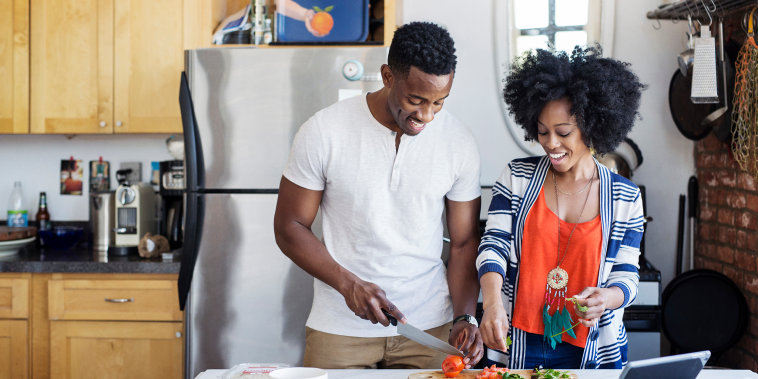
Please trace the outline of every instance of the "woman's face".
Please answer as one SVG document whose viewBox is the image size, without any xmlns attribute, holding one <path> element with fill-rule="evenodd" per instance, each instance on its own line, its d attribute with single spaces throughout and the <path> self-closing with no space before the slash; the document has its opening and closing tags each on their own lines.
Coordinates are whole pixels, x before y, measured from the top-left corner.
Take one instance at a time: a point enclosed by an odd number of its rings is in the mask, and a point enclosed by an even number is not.
<svg viewBox="0 0 758 379">
<path fill-rule="evenodd" d="M 548 155 L 554 169 L 559 172 L 566 172 L 572 169 L 582 159 L 590 156 L 590 149 L 584 142 L 582 135 L 575 118 L 570 112 L 572 103 L 566 98 L 562 98 L 548 103 L 544 106 L 538 118 L 538 141 Z"/>
</svg>

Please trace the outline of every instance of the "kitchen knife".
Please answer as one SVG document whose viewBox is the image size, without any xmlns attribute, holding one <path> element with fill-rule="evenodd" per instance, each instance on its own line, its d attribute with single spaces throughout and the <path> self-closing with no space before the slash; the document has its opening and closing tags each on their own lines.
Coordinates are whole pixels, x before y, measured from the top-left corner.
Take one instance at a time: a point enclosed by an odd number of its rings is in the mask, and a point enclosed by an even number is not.
<svg viewBox="0 0 758 379">
<path fill-rule="evenodd" d="M 465 354 L 451 345 L 409 324 L 403 324 L 398 322 L 397 319 L 384 310 L 382 310 L 385 315 L 389 320 L 391 324 L 397 326 L 398 333 L 418 343 L 450 355 L 454 355 L 463 357 Z"/>
</svg>

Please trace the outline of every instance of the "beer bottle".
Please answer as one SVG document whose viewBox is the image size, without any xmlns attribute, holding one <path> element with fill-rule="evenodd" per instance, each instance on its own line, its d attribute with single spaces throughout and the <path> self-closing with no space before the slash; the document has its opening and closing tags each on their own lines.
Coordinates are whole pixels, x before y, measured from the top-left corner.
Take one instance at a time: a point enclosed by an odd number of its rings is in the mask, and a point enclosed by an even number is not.
<svg viewBox="0 0 758 379">
<path fill-rule="evenodd" d="M 47 230 L 51 228 L 50 215 L 47 208 L 46 192 L 40 192 L 39 204 L 38 209 L 36 216 L 37 226 L 39 230 Z"/>
</svg>

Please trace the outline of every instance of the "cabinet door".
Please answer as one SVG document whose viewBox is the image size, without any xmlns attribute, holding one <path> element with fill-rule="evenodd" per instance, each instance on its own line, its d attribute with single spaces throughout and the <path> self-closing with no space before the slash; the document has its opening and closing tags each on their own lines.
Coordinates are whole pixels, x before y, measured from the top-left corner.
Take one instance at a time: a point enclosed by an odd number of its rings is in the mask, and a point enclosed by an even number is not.
<svg viewBox="0 0 758 379">
<path fill-rule="evenodd" d="M 28 119 L 29 89 L 29 66 L 28 62 L 29 50 L 29 23 L 28 0 L 0 1 L 0 53 L 0 94 L 0 133 L 10 133 L 23 134 L 29 131 Z"/>
<path fill-rule="evenodd" d="M 28 354 L 29 350 L 28 343 L 28 321 L 24 320 L 4 320 L 0 319 L 0 379 L 29 378 L 29 363 Z"/>
<path fill-rule="evenodd" d="M 191 30 L 190 20 L 196 19 L 192 16 L 192 1 L 179 0 L 156 1 L 152 0 L 121 0 L 115 2 L 115 44 L 114 59 L 115 81 L 115 133 L 181 133 L 182 129 L 178 97 L 180 75 L 184 66 L 184 49 L 196 47 Z"/>
<path fill-rule="evenodd" d="M 181 323 L 177 322 L 103 322 L 81 321 L 51 321 L 50 326 L 50 372 L 52 377 L 61 378 L 183 378 L 183 339 Z"/>
<path fill-rule="evenodd" d="M 31 2 L 31 133 L 71 134 L 86 133 L 112 133 L 113 99 L 113 0 L 40 0 Z"/>
</svg>

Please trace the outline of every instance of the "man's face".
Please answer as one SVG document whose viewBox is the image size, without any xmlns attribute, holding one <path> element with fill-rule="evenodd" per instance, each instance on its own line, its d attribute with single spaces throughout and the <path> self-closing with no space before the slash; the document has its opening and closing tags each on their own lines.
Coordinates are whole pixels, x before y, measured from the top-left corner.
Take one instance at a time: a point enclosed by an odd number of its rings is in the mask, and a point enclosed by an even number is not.
<svg viewBox="0 0 758 379">
<path fill-rule="evenodd" d="M 382 74 L 385 87 L 389 88 L 388 108 L 396 124 L 405 135 L 418 135 L 442 108 L 445 98 L 449 95 L 453 81 L 454 73 L 443 75 L 435 75 L 425 73 L 413 65 L 405 78 L 392 72 L 388 65 L 383 65 Z"/>
</svg>

